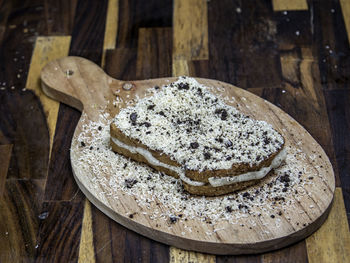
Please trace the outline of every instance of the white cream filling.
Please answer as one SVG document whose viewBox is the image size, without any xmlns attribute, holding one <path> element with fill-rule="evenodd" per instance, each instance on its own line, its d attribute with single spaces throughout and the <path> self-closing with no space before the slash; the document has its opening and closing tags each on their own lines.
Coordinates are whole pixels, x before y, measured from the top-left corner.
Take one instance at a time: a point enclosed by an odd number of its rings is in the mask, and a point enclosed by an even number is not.
<svg viewBox="0 0 350 263">
<path fill-rule="evenodd" d="M 256 171 L 248 172 L 240 175 L 228 177 L 211 177 L 208 179 L 210 184 L 214 187 L 222 186 L 231 184 L 239 182 L 243 182 L 247 181 L 260 179 L 266 176 L 271 170 L 280 166 L 283 161 L 286 157 L 286 150 L 284 149 L 278 153 L 272 161 L 269 167 L 262 167 L 260 170 Z"/>
<path fill-rule="evenodd" d="M 260 179 L 266 176 L 271 170 L 280 166 L 282 162 L 286 157 L 286 150 L 284 149 L 278 154 L 277 154 L 268 167 L 264 167 L 257 171 L 249 172 L 240 175 L 228 177 L 211 177 L 208 179 L 211 186 L 216 187 L 233 184 L 234 183 Z M 205 184 L 204 182 L 194 181 L 189 178 L 185 176 L 184 170 L 178 167 L 170 165 L 163 163 L 158 160 L 147 150 L 141 147 L 136 147 L 128 145 L 124 143 L 113 137 L 111 137 L 112 141 L 119 147 L 126 149 L 132 153 L 137 153 L 141 155 L 151 164 L 157 166 L 163 167 L 173 171 L 177 173 L 182 181 L 194 186 L 202 186 Z"/>
<path fill-rule="evenodd" d="M 120 141 L 113 137 L 111 137 L 112 141 L 118 146 L 122 148 L 126 149 L 132 153 L 138 153 L 142 155 L 150 164 L 157 166 L 163 167 L 176 172 L 179 176 L 181 180 L 191 185 L 196 186 L 202 186 L 206 183 L 191 180 L 191 179 L 185 176 L 185 174 L 184 170 L 179 167 L 174 166 L 163 163 L 158 160 L 147 150 L 141 147 L 136 147 L 128 145 Z"/>
</svg>

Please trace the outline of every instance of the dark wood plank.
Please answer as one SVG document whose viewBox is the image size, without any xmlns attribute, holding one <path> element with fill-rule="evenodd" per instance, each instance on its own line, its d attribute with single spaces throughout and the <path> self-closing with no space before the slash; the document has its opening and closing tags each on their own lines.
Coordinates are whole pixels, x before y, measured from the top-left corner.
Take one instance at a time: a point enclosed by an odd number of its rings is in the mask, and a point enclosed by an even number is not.
<svg viewBox="0 0 350 263">
<path fill-rule="evenodd" d="M 261 257 L 261 255 L 240 255 L 238 256 L 216 256 L 216 263 L 260 263 L 262 262 Z"/>
<path fill-rule="evenodd" d="M 210 78 L 209 67 L 209 60 L 197 60 L 193 61 L 189 61 L 188 63 L 189 71 L 190 76 L 192 76 L 204 78 Z"/>
<path fill-rule="evenodd" d="M 93 227 L 95 253 L 96 257 L 96 262 L 169 262 L 169 255 L 168 246 L 151 240 L 123 227 L 107 217 L 95 207 L 93 205 L 92 209 Z"/>
<path fill-rule="evenodd" d="M 6 183 L 6 188 L 3 196 L 0 200 L 0 262 L 23 262 L 34 258 L 36 251 L 37 241 L 36 237 L 40 214 L 40 207 L 44 184 L 44 180 L 8 180 Z"/>
<path fill-rule="evenodd" d="M 70 146 L 74 131 L 81 115 L 81 113 L 71 107 L 61 104 L 59 110 L 56 128 L 51 157 L 49 170 L 45 192 L 45 201 L 61 200 L 73 202 L 81 202 L 83 195 L 79 189 L 73 177 L 70 159 Z"/>
<path fill-rule="evenodd" d="M 305 243 L 305 241 L 304 240 L 295 244 L 279 250 L 268 253 L 262 255 L 263 260 L 261 261 L 264 263 L 304 263 L 308 262 L 308 258 L 307 251 Z"/>
<path fill-rule="evenodd" d="M 8 17 L 11 11 L 12 7 L 12 1 L 1 1 L 0 4 L 0 43 L 1 45 L 6 29 Z"/>
<path fill-rule="evenodd" d="M 119 18 L 117 40 L 117 44 L 116 44 L 118 48 L 136 48 L 138 41 L 138 32 L 139 28 L 144 27 L 170 27 L 172 24 L 172 0 L 159 1 L 155 0 L 143 1 L 131 0 L 119 0 Z"/>
<path fill-rule="evenodd" d="M 348 174 L 350 167 L 350 138 L 349 134 L 350 124 L 350 114 L 348 105 L 350 100 L 350 93 L 349 89 L 343 89 L 341 90 L 329 90 L 324 92 L 327 104 L 327 107 L 332 131 L 334 147 L 336 156 L 336 158 L 341 185 L 342 190 L 344 198 L 345 206 L 347 212 L 348 222 L 350 222 L 350 179 Z"/>
<path fill-rule="evenodd" d="M 10 139 L 6 137 L 2 131 L 1 130 L 0 128 L 0 145 L 4 145 L 11 144 L 10 141 Z"/>
<path fill-rule="evenodd" d="M 348 89 L 350 84 L 350 62 L 349 58 L 350 50 L 349 43 L 340 5 L 339 6 L 339 1 L 331 0 L 333 1 L 319 1 L 315 0 L 310 2 L 310 9 L 314 10 L 314 21 L 315 27 L 314 44 L 318 51 L 319 57 L 319 66 L 321 74 L 321 78 L 324 89 Z"/>
<path fill-rule="evenodd" d="M 172 32 L 171 28 L 140 28 L 139 31 L 138 49 L 137 54 L 136 77 L 138 79 L 145 79 L 163 77 L 167 77 L 171 76 L 172 66 L 171 67 L 172 59 Z"/>
<path fill-rule="evenodd" d="M 0 129 L 13 146 L 13 153 L 11 159 L 10 166 L 8 170 L 8 178 L 25 178 L 42 179 L 47 177 L 49 150 L 49 134 L 44 111 L 39 99 L 31 90 L 23 91 L 16 88 L 0 92 Z"/>
<path fill-rule="evenodd" d="M 35 262 L 77 262 L 79 250 L 79 244 L 81 232 L 83 212 L 83 202 L 76 203 L 68 202 L 45 202 L 42 207 L 40 217 L 37 246 L 36 251 L 37 251 L 35 256 L 36 260 Z"/>
<path fill-rule="evenodd" d="M 314 26 L 312 18 L 313 9 L 305 11 L 292 11 L 274 12 L 273 18 L 276 22 L 276 27 L 277 33 L 275 42 L 278 44 L 279 49 L 285 49 L 286 46 L 292 45 L 300 47 L 301 46 L 310 46 L 313 41 Z"/>
<path fill-rule="evenodd" d="M 270 1 L 226 1 L 208 1 L 209 48 L 210 52 L 209 60 L 210 74 L 211 78 L 231 83 L 242 88 L 255 87 L 280 87 L 281 81 L 279 54 L 278 46 L 275 44 L 277 30 Z"/>
<path fill-rule="evenodd" d="M 124 80 L 134 80 L 136 77 L 137 48 L 117 48 L 114 50 L 108 50 L 106 53 L 106 59 L 105 70 L 107 74 L 117 79 Z"/>
<path fill-rule="evenodd" d="M 45 0 L 44 6 L 45 8 L 45 14 L 48 31 L 48 35 L 69 35 L 72 33 L 74 24 L 74 18 L 78 0 L 66 1 L 49 0 Z"/>
<path fill-rule="evenodd" d="M 12 144 L 8 144 L 6 145 L 0 145 L 0 189 L 0 198 L 2 198 L 5 189 L 5 185 L 8 169 L 12 152 L 12 148 L 13 146 Z"/>
<path fill-rule="evenodd" d="M 0 96 L 0 126 L 1 132 L 13 146 L 13 154 L 8 172 L 8 178 L 45 178 L 47 173 L 49 139 L 45 116 L 41 103 L 34 93 L 25 90 L 26 80 L 35 38 L 39 34 L 46 34 L 46 25 L 44 21 L 44 14 L 42 6 L 42 1 L 38 0 L 24 2 L 18 1 L 4 1 L 8 4 L 1 3 L 6 21 L 6 30 L 3 35 L 3 39 L 0 45 L 0 79 L 1 85 Z M 36 130 L 35 133 L 27 132 Z"/>
<path fill-rule="evenodd" d="M 69 54 L 76 56 L 81 56 L 93 61 L 98 64 L 101 64 L 105 24 L 106 15 L 108 2 L 107 0 L 99 1 L 93 1 L 91 0 L 87 1 L 81 0 L 77 3 L 76 10 L 74 20 L 74 25 L 72 35 L 71 45 Z"/>
</svg>

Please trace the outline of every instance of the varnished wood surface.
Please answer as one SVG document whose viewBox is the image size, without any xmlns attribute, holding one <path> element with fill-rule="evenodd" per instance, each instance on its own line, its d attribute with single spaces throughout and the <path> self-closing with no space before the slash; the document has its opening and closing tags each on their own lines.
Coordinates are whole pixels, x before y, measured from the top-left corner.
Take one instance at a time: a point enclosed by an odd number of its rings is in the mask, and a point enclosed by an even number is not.
<svg viewBox="0 0 350 263">
<path fill-rule="evenodd" d="M 296 191 L 300 194 L 293 194 L 292 204 L 286 204 L 282 207 L 275 205 L 274 209 L 283 210 L 283 214 L 279 223 L 268 216 L 262 216 L 257 220 L 254 213 L 248 213 L 234 224 L 223 220 L 209 225 L 200 217 L 183 221 L 173 226 L 166 223 L 169 218 L 154 218 L 150 221 L 153 210 L 158 209 L 169 216 L 172 212 L 168 205 L 161 202 L 139 203 L 134 201 L 147 197 L 138 195 L 132 196 L 126 195 L 120 190 L 110 194 L 113 190 L 103 182 L 110 182 L 115 174 L 124 171 L 113 171 L 108 162 L 99 157 L 85 162 L 81 161 L 85 148 L 90 146 L 81 147 L 81 142 L 79 138 L 84 131 L 84 126 L 89 126 L 91 122 L 103 122 L 101 115 L 108 113 L 107 121 L 111 121 L 116 114 L 131 101 L 139 97 L 144 97 L 155 86 L 161 87 L 175 78 L 162 78 L 125 82 L 113 78 L 107 75 L 100 67 L 88 60 L 80 57 L 69 56 L 49 62 L 41 71 L 42 89 L 49 97 L 73 107 L 81 111 L 83 115 L 77 124 L 71 144 L 70 155 L 74 177 L 80 189 L 89 200 L 98 208 L 115 221 L 138 233 L 157 241 L 184 249 L 215 254 L 244 254 L 265 252 L 284 247 L 305 238 L 321 226 L 329 213 L 335 188 L 335 181 L 333 169 L 329 160 L 324 151 L 304 128 L 288 115 L 272 104 L 251 93 L 227 83 L 209 79 L 197 78 L 197 81 L 208 87 L 212 87 L 220 95 L 234 98 L 235 103 L 229 103 L 255 119 L 262 120 L 272 124 L 285 138 L 285 147 L 291 156 L 296 148 L 300 155 L 305 154 L 306 158 L 300 158 L 298 169 L 310 170 L 301 181 L 313 178 L 312 185 L 299 185 L 289 191 Z M 92 142 L 97 134 L 86 134 L 84 140 Z M 115 106 L 116 91 L 119 99 L 126 103 Z M 266 202 L 266 206 L 274 206 L 276 200 L 272 199 Z M 105 169 L 103 175 L 97 175 L 95 169 Z M 260 185 L 248 187 L 253 192 L 260 188 Z M 127 84 L 134 86 L 130 91 L 122 88 Z M 262 180 L 265 185 L 271 182 L 267 177 Z M 257 209 L 258 213 L 265 214 L 270 212 Z M 95 181 L 98 176 L 103 176 L 103 181 Z M 124 182 L 120 174 L 116 181 Z M 318 156 L 314 161 L 310 158 L 314 155 Z M 269 177 L 278 177 L 273 172 Z M 194 229 L 190 233 L 186 228 Z M 137 215 L 130 218 L 130 213 Z M 260 233 L 270 233 L 264 236 Z M 91 148 L 90 153 L 95 150 Z M 206 233 L 216 233 L 211 235 Z"/>
<path fill-rule="evenodd" d="M 349 150 L 350 145 L 349 124 L 349 27 L 350 15 L 347 1 L 331 0 L 287 1 L 283 0 L 245 1 L 202 1 L 202 5 L 206 5 L 207 21 L 196 23 L 201 16 L 197 12 L 206 8 L 192 8 L 194 15 L 175 17 L 182 5 L 173 1 L 110 1 L 65 1 L 36 0 L 32 1 L 0 1 L 0 136 L 1 154 L 11 154 L 1 156 L 0 184 L 3 188 L 0 203 L 0 262 L 30 261 L 85 262 L 266 262 L 346 262 L 349 258 L 349 226 L 348 221 L 350 209 Z M 85 199 L 74 182 L 69 161 L 69 142 L 80 116 L 79 112 L 63 104 L 59 105 L 57 118 L 47 112 L 48 106 L 34 90 L 27 88 L 29 77 L 32 65 L 40 65 L 47 55 L 34 52 L 40 37 L 45 39 L 43 49 L 51 54 L 51 58 L 69 55 L 80 55 L 99 63 L 104 62 L 107 73 L 117 79 L 142 79 L 184 74 L 221 80 L 248 90 L 280 107 L 304 126 L 325 150 L 331 161 L 336 173 L 337 187 L 333 209 L 325 225 L 316 235 L 287 248 L 266 254 L 241 256 L 215 256 L 184 251 L 155 242 L 134 233 L 115 223 L 92 206 L 89 214 Z M 187 43 L 186 50 L 198 50 L 197 41 L 188 41 L 188 37 L 175 42 L 174 30 L 181 23 L 184 18 L 196 32 L 193 36 L 205 36 L 207 27 L 208 57 L 174 59 L 174 43 Z M 62 45 L 66 45 L 66 50 L 57 50 L 46 37 L 59 41 L 56 36 L 69 38 Z M 108 15 L 111 2 L 118 3 L 117 25 L 113 24 L 113 15 Z M 106 31 L 111 32 L 108 39 L 116 39 L 114 48 L 104 43 Z M 146 55 L 139 56 L 140 50 L 147 50 L 141 45 L 152 45 Z M 148 65 L 148 70 L 136 65 Z M 292 7 L 291 2 L 301 5 Z"/>
</svg>

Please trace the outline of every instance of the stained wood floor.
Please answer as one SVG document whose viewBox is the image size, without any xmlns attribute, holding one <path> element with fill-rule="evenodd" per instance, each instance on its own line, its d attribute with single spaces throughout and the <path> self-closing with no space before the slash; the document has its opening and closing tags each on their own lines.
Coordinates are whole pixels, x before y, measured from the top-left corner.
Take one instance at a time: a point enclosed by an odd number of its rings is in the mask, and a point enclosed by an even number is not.
<svg viewBox="0 0 350 263">
<path fill-rule="evenodd" d="M 104 0 L 96 1 L 88 0 L 56 1 L 50 0 L 0 1 L 0 262 L 242 262 L 350 262 L 350 236 L 349 229 L 350 207 L 350 103 L 350 2 L 346 0 L 228 0 Z M 190 252 L 167 246 L 145 238 L 115 223 L 89 203 L 76 185 L 72 175 L 69 157 L 70 140 L 80 116 L 78 111 L 49 99 L 41 92 L 39 80 L 41 68 L 49 61 L 67 55 L 83 56 L 103 66 L 108 74 L 116 78 L 126 80 L 186 75 L 216 79 L 227 82 L 248 90 L 279 106 L 306 128 L 325 150 L 333 165 L 336 175 L 337 186 L 333 208 L 328 219 L 321 229 L 305 240 L 284 249 L 259 255 L 230 256 L 217 256 Z"/>
</svg>

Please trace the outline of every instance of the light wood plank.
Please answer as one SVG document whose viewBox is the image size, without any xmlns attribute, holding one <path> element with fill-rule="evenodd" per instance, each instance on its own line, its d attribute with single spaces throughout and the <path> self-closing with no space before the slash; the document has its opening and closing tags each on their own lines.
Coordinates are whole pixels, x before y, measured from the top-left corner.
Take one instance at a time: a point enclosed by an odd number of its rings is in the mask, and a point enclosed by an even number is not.
<svg viewBox="0 0 350 263">
<path fill-rule="evenodd" d="M 51 152 L 57 119 L 58 112 L 59 106 L 59 102 L 51 99 L 44 94 L 41 88 L 40 76 L 41 70 L 49 61 L 57 59 L 68 55 L 71 37 L 69 36 L 55 36 L 53 37 L 38 37 L 36 41 L 35 46 L 31 60 L 30 67 L 26 84 L 26 89 L 34 91 L 39 98 L 43 106 L 47 120 L 49 130 L 50 138 L 50 155 L 51 157 Z"/>
<path fill-rule="evenodd" d="M 308 254 L 308 259 L 310 263 L 329 262 L 349 262 L 350 256 L 350 236 L 349 229 L 343 197 L 341 188 L 337 186 L 335 193 L 333 206 L 328 218 L 320 229 L 307 239 L 306 242 Z"/>
<path fill-rule="evenodd" d="M 103 48 L 106 49 L 114 49 L 116 44 L 116 40 L 118 27 L 119 7 L 119 0 L 109 0 L 108 5 L 107 15 L 105 31 L 104 42 Z"/>
<path fill-rule="evenodd" d="M 189 75 L 189 71 L 188 62 L 187 60 L 177 59 L 179 60 L 173 60 L 172 69 L 172 74 L 174 77 L 186 75 Z"/>
<path fill-rule="evenodd" d="M 216 260 L 215 256 L 206 254 L 196 253 L 198 252 L 187 251 L 173 247 L 170 247 L 169 254 L 170 252 L 170 263 L 190 263 L 188 262 L 195 263 L 214 263 L 217 261 Z"/>
<path fill-rule="evenodd" d="M 7 174 L 8 169 L 11 157 L 12 149 L 13 145 L 12 144 L 9 144 L 5 145 L 0 145 L 0 198 L 2 197 L 5 189 L 5 185 Z"/>
<path fill-rule="evenodd" d="M 106 22 L 104 39 L 103 50 L 102 60 L 101 64 L 103 68 L 105 65 L 105 61 L 106 51 L 108 50 L 115 49 L 117 36 L 118 27 L 119 9 L 119 0 L 109 0 L 108 3 L 107 15 Z"/>
<path fill-rule="evenodd" d="M 208 30 L 207 7 L 207 0 L 194 0 L 190 1 L 184 0 L 175 0 L 174 3 L 173 30 L 173 59 L 176 60 L 180 59 L 191 60 L 195 60 L 208 59 Z"/>
<path fill-rule="evenodd" d="M 350 44 L 350 1 L 348 0 L 340 0 L 340 3 L 345 24 L 348 37 L 348 40 Z"/>
<path fill-rule="evenodd" d="M 93 239 L 92 222 L 91 206 L 90 202 L 86 199 L 85 203 L 83 219 L 81 236 L 79 250 L 79 255 L 78 262 L 81 263 L 92 263 L 96 262 L 95 258 L 94 247 Z"/>
<path fill-rule="evenodd" d="M 273 10 L 276 11 L 283 11 L 302 10 L 308 10 L 307 0 L 274 0 L 272 1 L 273 5 Z"/>
</svg>

